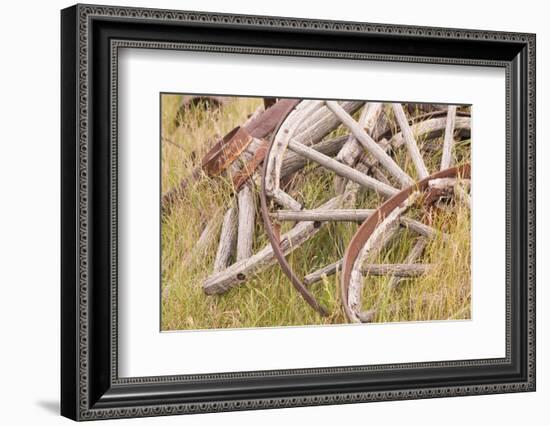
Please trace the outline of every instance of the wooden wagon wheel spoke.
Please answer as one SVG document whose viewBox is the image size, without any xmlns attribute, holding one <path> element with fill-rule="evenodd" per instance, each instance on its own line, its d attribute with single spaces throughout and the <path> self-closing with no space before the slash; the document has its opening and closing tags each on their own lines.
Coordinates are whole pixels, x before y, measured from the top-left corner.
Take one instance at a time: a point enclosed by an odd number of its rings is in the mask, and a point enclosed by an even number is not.
<svg viewBox="0 0 550 426">
<path fill-rule="evenodd" d="M 339 151 L 336 157 L 336 160 L 348 166 L 352 166 L 356 163 L 357 159 L 364 151 L 362 146 L 354 135 L 350 133 L 344 145 Z M 373 130 L 378 123 L 381 117 L 383 109 L 383 104 L 375 102 L 368 102 L 361 112 L 358 123 L 367 133 L 372 134 Z M 335 178 L 336 193 L 342 193 L 345 188 L 346 179 L 339 176 Z M 382 179 L 382 182 L 390 186 L 389 181 Z M 377 176 L 378 180 L 380 180 L 380 176 Z"/>
<path fill-rule="evenodd" d="M 357 122 L 346 112 L 342 108 L 336 101 L 327 101 L 326 104 L 342 122 L 354 135 L 357 139 L 364 147 L 370 153 L 385 167 L 388 172 L 394 176 L 403 186 L 407 186 L 413 184 L 414 180 L 400 168 L 398 164 L 389 156 L 383 148 L 379 146 Z"/>
<path fill-rule="evenodd" d="M 375 191 L 387 197 L 394 195 L 398 192 L 398 190 L 367 175 L 360 172 L 353 168 L 346 165 L 311 148 L 301 144 L 292 139 L 288 143 L 288 148 L 294 152 L 317 163 L 334 172 L 338 175 Z"/>
<path fill-rule="evenodd" d="M 440 170 L 448 169 L 451 165 L 451 155 L 454 142 L 454 138 L 453 135 L 455 126 L 457 106 L 451 105 L 448 108 L 448 112 L 446 124 L 444 141 L 442 153 L 442 157 Z"/>
<path fill-rule="evenodd" d="M 392 106 L 395 116 L 405 140 L 405 144 L 415 166 L 418 175 L 420 179 L 426 178 L 429 174 L 419 149 L 413 133 L 404 112 L 402 105 L 399 103 L 393 103 Z"/>
<path fill-rule="evenodd" d="M 292 210 L 280 210 L 270 213 L 271 217 L 279 221 L 307 221 L 330 222 L 363 222 L 377 210 L 373 209 L 305 209 L 299 210 L 296 209 Z M 428 236 L 433 236 L 441 232 L 417 220 L 404 216 L 400 218 L 400 224 L 416 232 L 421 235 Z"/>
</svg>

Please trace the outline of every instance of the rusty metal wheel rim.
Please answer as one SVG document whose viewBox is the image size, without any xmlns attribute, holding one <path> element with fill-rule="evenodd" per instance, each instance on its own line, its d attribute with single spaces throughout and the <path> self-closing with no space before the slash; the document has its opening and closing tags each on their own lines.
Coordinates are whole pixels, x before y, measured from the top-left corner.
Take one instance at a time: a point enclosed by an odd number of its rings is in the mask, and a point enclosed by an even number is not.
<svg viewBox="0 0 550 426">
<path fill-rule="evenodd" d="M 437 195 L 430 195 L 429 183 L 437 179 L 459 177 L 462 179 L 470 179 L 470 164 L 465 164 L 460 166 L 447 169 L 437 172 L 429 176 L 415 184 L 403 190 L 385 202 L 367 219 L 363 222 L 353 237 L 348 245 L 344 256 L 340 284 L 342 303 L 345 312 L 348 319 L 353 322 L 362 322 L 358 316 L 359 312 L 354 311 L 350 306 L 349 301 L 349 293 L 351 277 L 354 265 L 361 251 L 371 236 L 388 215 L 408 199 L 413 193 L 418 192 L 425 198 L 437 198 Z"/>
<path fill-rule="evenodd" d="M 294 287 L 308 304 L 321 315 L 325 316 L 329 315 L 329 311 L 323 306 L 319 302 L 315 297 L 305 286 L 302 281 L 294 272 L 286 258 L 281 247 L 281 242 L 279 233 L 275 231 L 269 215 L 266 184 L 267 171 L 269 166 L 268 157 L 272 150 L 276 141 L 276 137 L 288 116 L 291 115 L 295 108 L 282 118 L 273 134 L 269 145 L 266 151 L 261 182 L 260 200 L 261 204 L 261 213 L 265 230 L 274 252 L 276 258 L 282 270 L 289 279 Z"/>
</svg>

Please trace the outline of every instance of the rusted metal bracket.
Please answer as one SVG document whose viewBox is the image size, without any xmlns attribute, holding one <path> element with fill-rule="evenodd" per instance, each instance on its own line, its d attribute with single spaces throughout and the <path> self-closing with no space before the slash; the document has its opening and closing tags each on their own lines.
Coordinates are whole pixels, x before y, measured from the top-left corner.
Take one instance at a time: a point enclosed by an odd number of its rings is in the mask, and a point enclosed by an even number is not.
<svg viewBox="0 0 550 426">
<path fill-rule="evenodd" d="M 210 176 L 216 176 L 222 173 L 229 165 L 235 161 L 254 138 L 261 139 L 269 135 L 275 128 L 281 119 L 296 106 L 299 100 L 293 99 L 284 99 L 274 104 L 242 127 L 238 126 L 226 135 L 211 148 L 203 158 L 202 163 L 203 170 Z M 261 155 L 255 160 L 256 166 L 264 159 Z"/>
<path fill-rule="evenodd" d="M 263 139 L 273 132 L 279 123 L 301 100 L 295 99 L 283 99 L 274 103 L 244 126 L 235 128 L 216 143 L 204 156 L 200 167 L 194 169 L 190 177 L 181 181 L 177 186 L 162 196 L 162 210 L 167 210 L 187 187 L 190 182 L 199 178 L 202 170 L 210 176 L 216 176 L 222 173 L 232 163 L 238 158 L 254 138 Z M 235 176 L 234 181 L 237 189 L 241 187 L 263 161 L 266 152 L 265 148 L 260 150 L 246 166 Z"/>
<path fill-rule="evenodd" d="M 232 163 L 236 160 L 253 139 L 245 127 L 237 126 L 214 145 L 203 158 L 201 165 L 206 174 L 213 177 L 221 174 Z"/>
</svg>

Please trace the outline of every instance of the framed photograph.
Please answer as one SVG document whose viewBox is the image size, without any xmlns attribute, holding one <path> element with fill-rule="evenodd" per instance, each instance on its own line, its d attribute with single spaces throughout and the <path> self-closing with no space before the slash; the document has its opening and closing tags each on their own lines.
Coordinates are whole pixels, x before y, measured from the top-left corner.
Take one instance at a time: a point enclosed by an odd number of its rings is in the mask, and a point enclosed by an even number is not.
<svg viewBox="0 0 550 426">
<path fill-rule="evenodd" d="M 84 420 L 486 394 L 535 390 L 535 35 L 531 34 L 117 7 L 77 5 L 61 11 L 62 85 L 62 277 L 61 288 L 62 344 L 61 413 L 68 418 Z"/>
</svg>

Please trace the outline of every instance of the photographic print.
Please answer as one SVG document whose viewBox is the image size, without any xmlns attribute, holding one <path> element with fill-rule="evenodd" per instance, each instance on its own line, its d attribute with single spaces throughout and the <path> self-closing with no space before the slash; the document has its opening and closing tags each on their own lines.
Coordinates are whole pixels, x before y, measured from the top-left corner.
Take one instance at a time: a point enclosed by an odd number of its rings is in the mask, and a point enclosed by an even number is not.
<svg viewBox="0 0 550 426">
<path fill-rule="evenodd" d="M 354 323 L 457 320 L 470 319 L 471 290 L 470 161 L 471 106 L 397 102 L 272 98 L 162 93 L 160 98 L 161 118 L 161 269 L 161 327 L 162 331 L 206 329 L 297 326 Z"/>
</svg>

